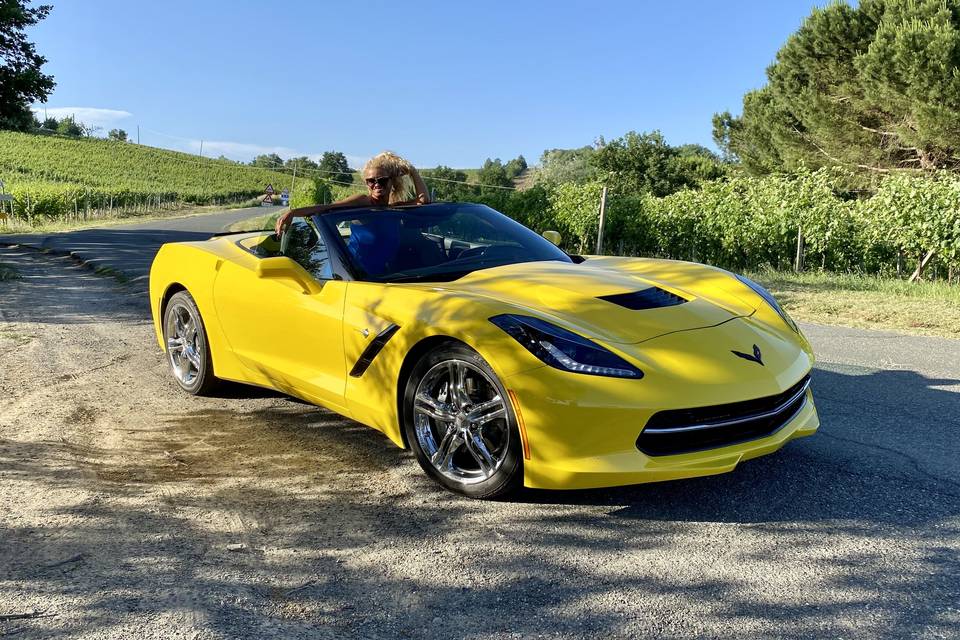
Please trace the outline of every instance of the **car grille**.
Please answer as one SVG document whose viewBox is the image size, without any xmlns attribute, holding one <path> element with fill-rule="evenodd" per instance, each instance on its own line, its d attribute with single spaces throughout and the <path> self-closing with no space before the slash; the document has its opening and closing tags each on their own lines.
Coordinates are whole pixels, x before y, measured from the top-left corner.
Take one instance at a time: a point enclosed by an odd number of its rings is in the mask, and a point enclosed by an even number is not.
<svg viewBox="0 0 960 640">
<path fill-rule="evenodd" d="M 810 380 L 808 375 L 789 389 L 777 395 L 741 402 L 688 409 L 668 410 L 655 413 L 647 423 L 636 442 L 638 449 L 644 453 L 653 456 L 671 455 L 721 447 L 764 437 L 772 434 L 791 421 L 805 405 Z"/>
</svg>

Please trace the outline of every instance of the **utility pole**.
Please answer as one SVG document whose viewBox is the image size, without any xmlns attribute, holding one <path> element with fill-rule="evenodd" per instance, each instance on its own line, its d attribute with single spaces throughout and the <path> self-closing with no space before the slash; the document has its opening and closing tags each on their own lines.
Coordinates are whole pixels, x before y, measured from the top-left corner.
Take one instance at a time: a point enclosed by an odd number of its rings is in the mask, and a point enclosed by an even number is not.
<svg viewBox="0 0 960 640">
<path fill-rule="evenodd" d="M 298 165 L 298 161 L 294 160 L 293 174 L 290 189 L 290 200 L 292 200 L 294 193 L 294 189 L 297 171 Z"/>
<path fill-rule="evenodd" d="M 139 146 L 140 142 L 140 127 L 138 123 L 137 128 L 137 143 Z"/>
<path fill-rule="evenodd" d="M 204 141 L 202 140 L 201 139 L 200 146 L 199 157 L 202 158 L 203 156 L 203 145 Z"/>
<path fill-rule="evenodd" d="M 607 192 L 607 188 L 605 185 L 602 189 L 601 199 L 599 213 L 599 224 L 596 250 L 596 254 L 602 255 L 604 226 L 605 220 L 605 207 Z"/>
</svg>

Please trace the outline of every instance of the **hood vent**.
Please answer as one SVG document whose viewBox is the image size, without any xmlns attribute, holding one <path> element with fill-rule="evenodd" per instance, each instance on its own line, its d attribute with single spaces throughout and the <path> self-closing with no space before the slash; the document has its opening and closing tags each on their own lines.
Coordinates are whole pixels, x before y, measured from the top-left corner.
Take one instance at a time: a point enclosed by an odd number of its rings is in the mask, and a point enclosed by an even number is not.
<svg viewBox="0 0 960 640">
<path fill-rule="evenodd" d="M 598 298 L 632 310 L 645 310 L 673 306 L 688 302 L 685 298 L 654 286 L 637 292 L 600 296 Z"/>
</svg>

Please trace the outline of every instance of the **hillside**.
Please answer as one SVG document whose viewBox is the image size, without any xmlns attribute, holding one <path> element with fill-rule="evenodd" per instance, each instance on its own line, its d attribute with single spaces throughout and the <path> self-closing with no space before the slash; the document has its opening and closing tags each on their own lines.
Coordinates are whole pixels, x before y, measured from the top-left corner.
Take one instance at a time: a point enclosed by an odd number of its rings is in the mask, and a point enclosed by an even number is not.
<svg viewBox="0 0 960 640">
<path fill-rule="evenodd" d="M 14 217 L 29 219 L 35 216 L 58 217 L 96 215 L 101 212 L 120 213 L 181 206 L 185 204 L 222 204 L 242 201 L 263 193 L 266 184 L 273 184 L 277 191 L 290 185 L 291 176 L 286 173 L 262 169 L 220 160 L 202 159 L 193 155 L 151 147 L 96 138 L 76 138 L 34 135 L 3 131 L 0 135 L 0 179 L 6 183 L 6 191 L 14 195 Z"/>
</svg>

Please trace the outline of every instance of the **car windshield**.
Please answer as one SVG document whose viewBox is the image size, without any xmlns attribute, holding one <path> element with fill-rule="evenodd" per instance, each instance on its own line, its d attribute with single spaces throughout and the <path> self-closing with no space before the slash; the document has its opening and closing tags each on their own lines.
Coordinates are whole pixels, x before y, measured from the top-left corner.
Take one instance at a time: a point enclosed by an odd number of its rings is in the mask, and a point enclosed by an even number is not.
<svg viewBox="0 0 960 640">
<path fill-rule="evenodd" d="M 408 208 L 356 209 L 329 212 L 315 217 L 317 222 L 326 226 L 332 236 L 342 242 L 353 269 L 360 279 L 375 282 L 450 281 L 477 270 L 517 263 L 539 261 L 572 262 L 569 256 L 541 236 L 506 216 L 484 205 L 464 203 L 439 203 Z"/>
</svg>

